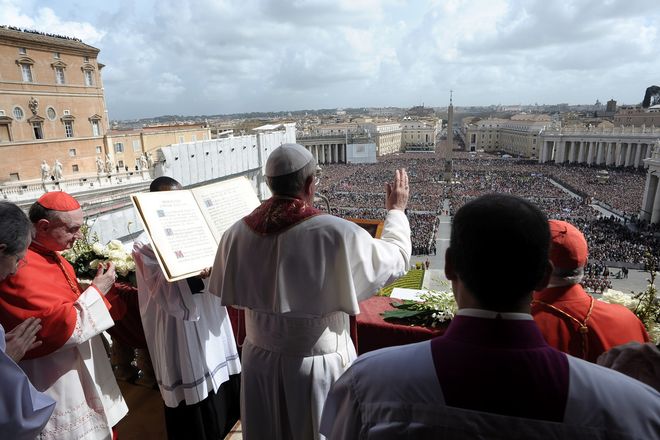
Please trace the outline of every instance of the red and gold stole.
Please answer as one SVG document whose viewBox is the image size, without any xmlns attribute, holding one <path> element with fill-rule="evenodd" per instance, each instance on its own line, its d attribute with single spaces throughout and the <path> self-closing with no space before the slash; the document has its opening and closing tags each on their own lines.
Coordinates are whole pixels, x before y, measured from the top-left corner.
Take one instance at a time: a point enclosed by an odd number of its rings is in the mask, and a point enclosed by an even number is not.
<svg viewBox="0 0 660 440">
<path fill-rule="evenodd" d="M 265 201 L 251 213 L 243 219 L 247 226 L 255 232 L 263 235 L 278 234 L 298 224 L 307 219 L 324 213 L 310 205 L 305 201 L 300 199 L 289 197 L 274 196 Z"/>
</svg>

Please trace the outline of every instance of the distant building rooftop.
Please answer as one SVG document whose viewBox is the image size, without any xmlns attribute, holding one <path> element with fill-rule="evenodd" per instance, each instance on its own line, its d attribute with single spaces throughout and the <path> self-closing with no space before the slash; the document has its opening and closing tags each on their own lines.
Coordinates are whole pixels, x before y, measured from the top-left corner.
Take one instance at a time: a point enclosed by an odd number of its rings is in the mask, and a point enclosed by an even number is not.
<svg viewBox="0 0 660 440">
<path fill-rule="evenodd" d="M 284 128 L 284 124 L 280 123 L 281 124 L 268 124 L 257 127 L 252 130 L 256 131 L 266 131 L 275 130 L 279 129 Z"/>
<path fill-rule="evenodd" d="M 39 32 L 31 30 L 23 30 L 12 26 L 0 25 L 0 39 L 18 45 L 25 42 L 28 42 L 49 47 L 56 46 L 63 48 L 75 49 L 96 54 L 100 53 L 100 50 L 92 46 L 86 44 L 77 38 Z"/>
</svg>

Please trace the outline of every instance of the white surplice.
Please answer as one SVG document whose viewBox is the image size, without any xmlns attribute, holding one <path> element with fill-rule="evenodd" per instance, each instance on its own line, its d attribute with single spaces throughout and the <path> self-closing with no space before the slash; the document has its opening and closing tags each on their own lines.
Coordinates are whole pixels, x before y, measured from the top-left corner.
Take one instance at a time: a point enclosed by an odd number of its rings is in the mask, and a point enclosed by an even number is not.
<svg viewBox="0 0 660 440">
<path fill-rule="evenodd" d="M 318 429 L 323 405 L 330 387 L 357 355 L 349 334 L 349 315 L 359 314 L 358 302 L 375 294 L 380 287 L 404 273 L 408 267 L 411 251 L 409 220 L 402 211 L 389 210 L 381 239 L 373 239 L 365 230 L 353 223 L 330 215 L 318 215 L 307 219 L 280 233 L 267 235 L 257 234 L 242 221 L 237 222 L 223 235 L 214 264 L 209 290 L 222 298 L 222 304 L 246 308 L 246 339 L 243 349 L 243 364 L 241 414 L 244 438 L 248 440 L 265 438 L 278 440 L 322 438 Z"/>
<path fill-rule="evenodd" d="M 4 328 L 0 324 L 0 437 L 15 440 L 32 440 L 36 438 L 48 421 L 55 406 L 55 401 L 51 398 L 35 389 L 23 371 L 5 352 L 6 347 Z"/>
<path fill-rule="evenodd" d="M 173 408 L 183 401 L 188 405 L 198 403 L 207 397 L 210 391 L 217 392 L 221 385 L 232 375 L 240 373 L 241 367 L 230 321 L 226 309 L 215 296 L 205 293 L 192 294 L 187 281 L 167 282 L 157 261 L 145 233 L 135 241 L 133 254 L 136 261 L 139 305 L 145 336 L 162 397 L 166 405 Z"/>
<path fill-rule="evenodd" d="M 51 418 L 41 434 L 41 439 L 100 440 L 112 438 L 112 428 L 128 411 L 116 381 L 104 346 L 100 334 L 115 324 L 100 293 L 92 286 L 83 292 L 74 304 L 77 316 L 76 324 L 70 339 L 58 350 L 48 355 L 32 359 L 22 360 L 19 364 L 36 388 L 51 397 L 57 402 Z"/>
</svg>

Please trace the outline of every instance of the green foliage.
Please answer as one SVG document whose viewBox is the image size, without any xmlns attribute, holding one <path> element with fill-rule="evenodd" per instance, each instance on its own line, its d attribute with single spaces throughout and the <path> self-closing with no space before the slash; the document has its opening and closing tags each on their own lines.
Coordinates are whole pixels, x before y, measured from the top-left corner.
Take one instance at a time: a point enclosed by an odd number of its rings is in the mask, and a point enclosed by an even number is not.
<svg viewBox="0 0 660 440">
<path fill-rule="evenodd" d="M 657 332 L 660 325 L 660 301 L 657 295 L 658 292 L 655 283 L 656 278 L 659 267 L 659 262 L 657 257 L 649 253 L 645 254 L 645 271 L 649 273 L 650 277 L 647 281 L 648 283 L 647 289 L 638 293 L 633 292 L 632 295 L 638 302 L 633 311 L 644 324 L 649 332 L 651 336 L 658 338 Z"/>
<path fill-rule="evenodd" d="M 420 296 L 420 301 L 403 300 L 399 302 L 395 301 L 391 303 L 395 310 L 389 310 L 382 313 L 383 318 L 387 321 L 391 322 L 430 327 L 432 328 L 446 326 L 453 317 L 457 311 L 457 306 L 452 292 L 440 292 L 430 291 Z"/>
<path fill-rule="evenodd" d="M 382 288 L 377 294 L 379 296 L 385 296 L 389 297 L 395 287 L 402 288 L 413 289 L 417 290 L 421 289 L 424 276 L 424 270 L 419 270 L 413 269 L 408 271 L 405 275 L 396 280 L 390 284 Z"/>
<path fill-rule="evenodd" d="M 85 279 L 93 279 L 97 271 L 89 267 L 90 262 L 98 258 L 97 254 L 93 249 L 92 245 L 99 241 L 98 235 L 95 233 L 90 235 L 90 229 L 88 224 L 82 224 L 80 231 L 82 234 L 82 238 L 76 241 L 72 247 L 66 251 L 62 252 L 62 256 L 72 265 L 78 278 Z"/>
</svg>

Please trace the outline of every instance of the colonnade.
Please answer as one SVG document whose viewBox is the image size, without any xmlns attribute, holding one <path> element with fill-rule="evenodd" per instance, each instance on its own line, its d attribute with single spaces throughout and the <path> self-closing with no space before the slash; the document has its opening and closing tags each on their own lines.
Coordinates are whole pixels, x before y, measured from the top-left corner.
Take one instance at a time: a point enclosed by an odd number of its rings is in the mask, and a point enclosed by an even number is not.
<svg viewBox="0 0 660 440">
<path fill-rule="evenodd" d="M 539 157 L 539 163 L 554 162 L 558 164 L 567 163 L 583 163 L 589 165 L 600 165 L 620 167 L 648 167 L 644 161 L 652 156 L 654 142 L 645 140 L 636 142 L 626 141 L 612 141 L 599 139 L 597 140 L 544 140 Z"/>
<path fill-rule="evenodd" d="M 643 220 L 653 223 L 660 223 L 660 141 L 659 141 L 650 159 L 646 161 L 648 168 L 643 199 L 639 217 Z"/>
<path fill-rule="evenodd" d="M 312 153 L 318 164 L 343 163 L 346 163 L 346 144 L 332 143 L 322 144 L 305 145 L 306 148 Z"/>
</svg>

